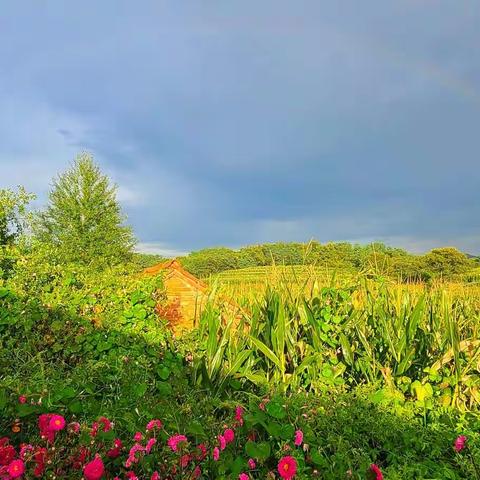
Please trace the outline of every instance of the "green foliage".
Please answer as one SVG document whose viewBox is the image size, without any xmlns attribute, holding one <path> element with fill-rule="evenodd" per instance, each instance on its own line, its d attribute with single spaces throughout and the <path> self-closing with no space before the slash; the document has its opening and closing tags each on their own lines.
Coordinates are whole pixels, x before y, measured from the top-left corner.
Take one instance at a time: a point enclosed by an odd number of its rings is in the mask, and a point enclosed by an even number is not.
<svg viewBox="0 0 480 480">
<path fill-rule="evenodd" d="M 133 255 L 132 262 L 136 267 L 138 271 L 142 271 L 147 268 L 166 261 L 166 258 L 161 256 L 162 255 L 135 252 Z"/>
<path fill-rule="evenodd" d="M 390 247 L 378 242 L 366 245 L 357 245 L 344 242 L 320 244 L 314 240 L 307 244 L 297 243 L 275 243 L 249 246 L 234 250 L 222 247 L 202 250 L 190 254 L 180 259 L 185 268 L 200 278 L 226 271 L 266 266 L 289 266 L 310 265 L 327 270 L 345 273 L 362 273 L 371 276 L 387 276 L 403 282 L 423 282 L 435 277 L 452 278 L 453 275 L 465 272 L 477 264 L 455 249 L 435 249 L 425 255 L 413 255 L 401 249 Z"/>
<path fill-rule="evenodd" d="M 134 241 L 131 229 L 123 224 L 124 219 L 116 195 L 116 187 L 111 185 L 107 176 L 103 175 L 89 154 L 82 154 L 77 157 L 71 168 L 54 180 L 53 187 L 49 195 L 49 203 L 46 210 L 39 215 L 36 231 L 38 239 L 53 246 L 62 263 L 74 262 L 100 268 L 106 265 L 119 264 L 131 258 Z"/>
<path fill-rule="evenodd" d="M 27 206 L 36 196 L 29 193 L 22 187 L 18 187 L 16 192 L 10 189 L 0 189 L 0 246 L 12 245 L 16 242 L 27 226 Z"/>
<path fill-rule="evenodd" d="M 27 208 L 29 204 L 36 196 L 29 193 L 22 187 L 18 187 L 17 192 L 10 189 L 0 189 L 0 279 L 6 279 L 13 269 L 18 255 L 20 240 L 28 225 L 28 215 Z"/>
<path fill-rule="evenodd" d="M 437 248 L 425 255 L 425 263 L 427 268 L 434 273 L 440 275 L 448 276 L 465 272 L 472 267 L 473 262 L 464 254 L 460 252 L 455 248 L 451 247 L 445 248 Z"/>
</svg>

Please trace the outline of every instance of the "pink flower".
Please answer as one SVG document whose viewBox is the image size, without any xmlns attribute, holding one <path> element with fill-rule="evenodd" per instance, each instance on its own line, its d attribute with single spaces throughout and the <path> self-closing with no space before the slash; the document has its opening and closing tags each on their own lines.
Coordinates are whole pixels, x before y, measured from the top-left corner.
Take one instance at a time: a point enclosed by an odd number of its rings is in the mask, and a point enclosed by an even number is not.
<svg viewBox="0 0 480 480">
<path fill-rule="evenodd" d="M 269 400 L 268 398 L 264 398 L 259 405 L 260 410 L 265 411 L 266 406 L 269 402 Z"/>
<path fill-rule="evenodd" d="M 172 451 L 176 452 L 178 449 L 178 445 L 183 442 L 187 442 L 187 437 L 183 435 L 178 434 L 170 437 L 167 442 Z"/>
<path fill-rule="evenodd" d="M 379 467 L 375 464 L 371 464 L 369 468 L 370 476 L 371 479 L 374 480 L 383 480 L 383 475 Z"/>
<path fill-rule="evenodd" d="M 160 480 L 160 476 L 158 472 L 156 470 L 152 475 L 150 480 Z"/>
<path fill-rule="evenodd" d="M 243 425 L 243 415 L 244 411 L 243 407 L 239 406 L 237 406 L 235 412 L 235 418 L 239 425 Z"/>
<path fill-rule="evenodd" d="M 49 423 L 52 416 L 52 414 L 41 414 L 38 418 L 38 425 L 40 432 L 41 437 L 46 439 L 51 443 L 54 441 L 55 437 L 55 431 L 54 431 L 49 428 Z"/>
<path fill-rule="evenodd" d="M 206 458 L 207 454 L 207 449 L 205 445 L 206 444 L 200 443 L 197 447 L 200 452 L 200 456 L 199 454 L 198 459 L 202 461 L 203 460 Z"/>
<path fill-rule="evenodd" d="M 213 459 L 214 461 L 218 461 L 220 456 L 220 451 L 218 447 L 215 447 L 213 450 Z"/>
<path fill-rule="evenodd" d="M 149 431 L 155 429 L 153 428 L 157 428 L 159 429 L 163 427 L 163 425 L 161 421 L 159 420 L 150 420 L 147 424 L 147 430 Z"/>
<path fill-rule="evenodd" d="M 58 431 L 62 430 L 65 426 L 65 420 L 63 416 L 55 414 L 51 415 L 48 427 L 50 431 Z"/>
<path fill-rule="evenodd" d="M 225 437 L 223 435 L 219 435 L 218 438 L 220 449 L 222 451 L 226 448 L 226 444 L 227 444 Z"/>
<path fill-rule="evenodd" d="M 460 452 L 461 451 L 466 447 L 467 437 L 463 435 L 461 435 L 457 437 L 454 443 L 454 448 L 456 452 Z"/>
<path fill-rule="evenodd" d="M 136 472 L 131 471 L 127 471 L 129 472 L 126 472 L 126 475 L 127 479 L 132 480 L 138 480 L 138 478 L 135 473 Z"/>
<path fill-rule="evenodd" d="M 248 474 L 242 472 L 239 476 L 239 480 L 249 480 L 249 478 Z"/>
<path fill-rule="evenodd" d="M 114 442 L 114 448 L 111 449 L 107 451 L 107 456 L 110 458 L 116 458 L 119 456 L 120 456 L 123 445 L 120 439 L 115 439 Z"/>
<path fill-rule="evenodd" d="M 77 422 L 72 422 L 68 424 L 68 430 L 73 433 L 78 433 L 80 430 L 80 424 Z"/>
<path fill-rule="evenodd" d="M 127 459 L 125 463 L 125 465 L 128 469 L 132 464 L 133 463 L 137 463 L 139 459 L 136 456 L 137 452 L 141 452 L 145 450 L 145 448 L 139 443 L 135 443 L 131 448 Z"/>
<path fill-rule="evenodd" d="M 256 468 L 256 461 L 255 463 L 254 459 L 250 458 L 248 461 L 248 465 L 249 469 L 253 470 L 254 469 Z"/>
<path fill-rule="evenodd" d="M 28 452 L 30 452 L 34 451 L 34 447 L 32 445 L 28 444 L 21 446 L 21 447 L 19 455 L 22 460 L 25 460 L 25 456 L 26 456 Z"/>
<path fill-rule="evenodd" d="M 92 424 L 92 428 L 90 432 L 90 436 L 93 438 L 97 436 L 99 425 L 97 422 L 93 422 Z"/>
<path fill-rule="evenodd" d="M 155 428 L 161 429 L 163 425 L 161 421 L 157 419 L 155 419 L 150 421 L 149 421 L 145 429 L 149 431 Z"/>
<path fill-rule="evenodd" d="M 278 463 L 278 471 L 281 477 L 288 480 L 293 478 L 297 471 L 297 463 L 294 457 L 290 456 L 283 456 Z"/>
<path fill-rule="evenodd" d="M 104 474 L 104 465 L 101 457 L 97 454 L 93 460 L 87 464 L 85 466 L 83 470 L 83 474 L 86 480 L 100 480 Z"/>
<path fill-rule="evenodd" d="M 180 464 L 182 468 L 186 468 L 190 462 L 191 461 L 191 457 L 189 454 L 185 454 L 184 456 L 183 454 L 180 460 Z"/>
<path fill-rule="evenodd" d="M 226 444 L 228 444 L 234 441 L 235 435 L 233 430 L 231 429 L 226 429 L 224 432 L 223 436 L 226 442 Z"/>
<path fill-rule="evenodd" d="M 194 478 L 198 478 L 200 477 L 202 473 L 200 467 L 197 465 L 193 472 Z"/>
<path fill-rule="evenodd" d="M 8 470 L 7 468 L 8 473 L 11 478 L 17 478 L 22 476 L 25 471 L 25 466 L 23 461 L 18 459 L 17 460 L 13 460 L 8 466 Z"/>
<path fill-rule="evenodd" d="M 99 420 L 99 424 L 100 422 L 103 426 L 103 432 L 107 432 L 111 430 L 112 426 L 112 424 L 108 418 L 104 417 L 100 417 Z"/>
<path fill-rule="evenodd" d="M 20 395 L 18 398 L 19 403 L 21 404 L 25 404 L 27 401 L 27 399 L 25 395 Z"/>
<path fill-rule="evenodd" d="M 157 440 L 154 438 L 150 438 L 147 443 L 145 449 L 146 453 L 149 454 L 153 446 L 156 444 Z"/>
<path fill-rule="evenodd" d="M 106 454 L 107 456 L 108 457 L 114 459 L 119 457 L 121 453 L 120 449 L 116 448 L 111 448 L 113 449 L 109 449 Z"/>
<path fill-rule="evenodd" d="M 139 442 L 142 441 L 143 437 L 142 433 L 140 432 L 136 432 L 133 438 L 133 439 L 135 442 Z"/>
<path fill-rule="evenodd" d="M 300 446 L 303 442 L 303 433 L 301 430 L 297 430 L 295 433 L 295 437 L 294 442 L 295 446 Z"/>
</svg>

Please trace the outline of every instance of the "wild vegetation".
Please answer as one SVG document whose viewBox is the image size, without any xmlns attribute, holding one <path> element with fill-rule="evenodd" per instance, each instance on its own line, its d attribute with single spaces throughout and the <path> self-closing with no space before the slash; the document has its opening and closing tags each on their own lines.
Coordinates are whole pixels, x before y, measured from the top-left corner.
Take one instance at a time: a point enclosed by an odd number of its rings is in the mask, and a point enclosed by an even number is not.
<svg viewBox="0 0 480 480">
<path fill-rule="evenodd" d="M 161 277 L 144 277 L 139 272 L 157 258 L 133 253 L 133 240 L 115 197 L 115 189 L 89 156 L 83 155 L 54 182 L 46 211 L 29 213 L 28 202 L 34 197 L 22 189 L 0 191 L 0 478 L 138 479 L 356 479 L 480 479 L 480 406 L 480 289 L 475 282 L 476 261 L 453 249 L 437 249 L 421 257 L 377 244 L 363 247 L 345 244 L 275 244 L 235 250 L 217 249 L 194 253 L 182 259 L 186 267 L 210 281 L 210 296 L 197 329 L 176 339 L 158 313 L 167 302 Z M 411 263 L 413 274 L 397 275 Z"/>
</svg>

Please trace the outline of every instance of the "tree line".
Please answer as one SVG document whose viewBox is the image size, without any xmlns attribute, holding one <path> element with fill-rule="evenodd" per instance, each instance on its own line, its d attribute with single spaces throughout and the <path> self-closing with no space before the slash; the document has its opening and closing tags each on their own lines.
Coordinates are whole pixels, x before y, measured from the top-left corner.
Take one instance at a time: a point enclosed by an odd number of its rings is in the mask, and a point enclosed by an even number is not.
<svg viewBox="0 0 480 480">
<path fill-rule="evenodd" d="M 236 250 L 223 247 L 203 249 L 192 253 L 180 259 L 186 269 L 198 276 L 205 277 L 228 270 L 252 267 L 276 265 L 313 265 L 335 271 L 345 271 L 376 275 L 388 275 L 402 281 L 427 281 L 432 278 L 442 277 L 449 279 L 456 275 L 463 274 L 479 266 L 478 259 L 469 257 L 454 247 L 436 248 L 423 255 L 415 255 L 403 249 L 391 247 L 379 242 L 364 245 L 342 242 L 321 244 L 318 240 L 305 243 L 272 243 L 248 246 Z"/>
</svg>

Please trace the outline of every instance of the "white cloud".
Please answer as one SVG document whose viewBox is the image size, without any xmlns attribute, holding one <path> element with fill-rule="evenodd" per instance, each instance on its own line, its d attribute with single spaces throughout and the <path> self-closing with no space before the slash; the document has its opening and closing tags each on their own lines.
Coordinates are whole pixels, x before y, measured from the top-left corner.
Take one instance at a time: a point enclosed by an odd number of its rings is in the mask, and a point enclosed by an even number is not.
<svg viewBox="0 0 480 480">
<path fill-rule="evenodd" d="M 185 251 L 177 250 L 161 242 L 139 242 L 136 247 L 136 250 L 140 253 L 156 254 L 161 255 L 165 257 L 175 257 L 184 256 L 190 252 Z"/>
</svg>

